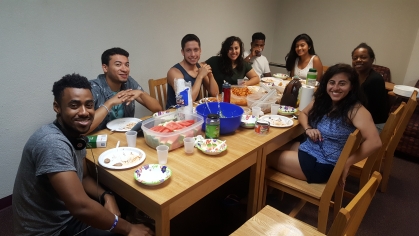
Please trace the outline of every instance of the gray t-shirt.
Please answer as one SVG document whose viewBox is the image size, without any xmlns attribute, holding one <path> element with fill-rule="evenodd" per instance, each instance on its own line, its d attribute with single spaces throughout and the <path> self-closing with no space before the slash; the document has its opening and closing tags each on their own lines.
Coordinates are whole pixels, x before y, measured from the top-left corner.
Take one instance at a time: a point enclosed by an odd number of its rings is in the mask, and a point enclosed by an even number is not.
<svg viewBox="0 0 419 236">
<path fill-rule="evenodd" d="M 34 133 L 29 139 L 24 147 L 21 160 L 15 180 L 13 192 L 13 212 L 15 235 L 59 235 L 61 230 L 65 228 L 67 223 L 72 217 L 50 182 L 47 174 L 56 172 L 75 171 L 82 182 L 83 174 L 83 160 L 86 155 L 86 149 L 76 151 L 70 142 L 54 124 L 49 124 L 43 126 Z"/>
</svg>

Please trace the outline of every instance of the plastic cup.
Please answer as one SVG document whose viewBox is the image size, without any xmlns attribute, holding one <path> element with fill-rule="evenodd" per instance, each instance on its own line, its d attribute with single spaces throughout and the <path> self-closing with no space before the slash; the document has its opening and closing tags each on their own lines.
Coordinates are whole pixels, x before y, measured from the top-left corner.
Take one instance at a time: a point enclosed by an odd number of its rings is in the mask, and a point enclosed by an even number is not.
<svg viewBox="0 0 419 236">
<path fill-rule="evenodd" d="M 160 145 L 156 147 L 157 152 L 158 156 L 158 160 L 159 164 L 166 164 L 167 162 L 168 157 L 168 153 L 169 147 L 165 145 Z"/>
<path fill-rule="evenodd" d="M 261 110 L 261 107 L 255 106 L 256 107 L 252 107 L 252 116 L 254 116 L 258 118 L 260 114 Z"/>
<path fill-rule="evenodd" d="M 271 104 L 271 115 L 277 115 L 278 113 L 278 112 L 280 105 L 278 104 Z"/>
<path fill-rule="evenodd" d="M 242 85 L 244 83 L 244 79 L 238 79 L 237 81 L 237 85 Z"/>
<path fill-rule="evenodd" d="M 183 139 L 184 143 L 184 147 L 185 153 L 190 154 L 192 154 L 194 151 L 195 138 L 193 137 L 187 137 Z"/>
<path fill-rule="evenodd" d="M 137 131 L 128 131 L 124 134 L 126 134 L 127 144 L 128 147 L 136 147 L 137 133 Z"/>
</svg>

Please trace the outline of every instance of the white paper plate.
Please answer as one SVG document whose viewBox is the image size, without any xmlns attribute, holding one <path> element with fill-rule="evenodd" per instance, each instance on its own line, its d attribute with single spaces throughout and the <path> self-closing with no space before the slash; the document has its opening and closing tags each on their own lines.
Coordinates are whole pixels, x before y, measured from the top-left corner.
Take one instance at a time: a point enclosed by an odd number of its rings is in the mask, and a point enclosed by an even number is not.
<svg viewBox="0 0 419 236">
<path fill-rule="evenodd" d="M 161 184 L 162 183 L 171 177 L 172 172 L 169 167 L 165 165 L 155 164 L 150 164 L 142 166 L 134 172 L 134 179 L 143 184 L 152 186 Z"/>
<path fill-rule="evenodd" d="M 283 84 L 284 84 L 282 79 L 277 78 L 273 77 L 264 77 L 260 79 L 261 82 L 269 86 L 283 86 Z"/>
<path fill-rule="evenodd" d="M 417 98 L 419 98 L 419 89 L 411 86 L 401 85 L 395 85 L 393 89 L 393 92 L 398 95 L 406 97 L 411 97 L 412 94 L 414 90 L 418 91 L 418 95 Z"/>
<path fill-rule="evenodd" d="M 241 122 L 240 126 L 246 128 L 254 128 L 255 126 L 255 124 L 257 120 L 255 116 L 249 115 L 242 115 Z"/>
<path fill-rule="evenodd" d="M 113 120 L 107 123 L 107 128 L 113 131 L 121 132 L 125 132 L 131 130 L 141 119 L 131 117 L 127 117 L 125 118 L 121 118 Z"/>
<path fill-rule="evenodd" d="M 200 141 L 198 141 L 195 146 L 204 153 L 208 155 L 217 155 L 226 150 L 227 149 L 227 145 L 226 142 L 218 139 L 205 139 L 199 142 Z"/>
<path fill-rule="evenodd" d="M 281 105 L 279 108 L 278 113 L 281 115 L 292 115 L 294 114 L 299 110 L 295 108 L 294 107 Z"/>
<path fill-rule="evenodd" d="M 99 156 L 98 161 L 100 165 L 110 169 L 125 169 L 134 167 L 139 165 L 145 160 L 146 156 L 146 154 L 140 149 L 132 147 L 118 147 L 120 148 L 116 148 L 110 149 L 104 152 Z M 117 163 L 121 163 L 124 165 L 120 166 L 115 166 L 113 165 Z M 106 159 L 108 159 L 111 161 L 109 163 L 105 163 Z M 139 156 L 138 159 L 134 157 Z"/>
<path fill-rule="evenodd" d="M 273 77 L 282 79 L 286 79 L 290 76 L 289 75 L 281 73 L 277 73 L 273 74 Z"/>
<path fill-rule="evenodd" d="M 290 127 L 294 124 L 293 120 L 287 117 L 279 115 L 267 115 L 260 117 L 259 120 L 264 120 L 269 122 L 271 127 L 278 127 L 282 128 L 286 127 Z"/>
</svg>

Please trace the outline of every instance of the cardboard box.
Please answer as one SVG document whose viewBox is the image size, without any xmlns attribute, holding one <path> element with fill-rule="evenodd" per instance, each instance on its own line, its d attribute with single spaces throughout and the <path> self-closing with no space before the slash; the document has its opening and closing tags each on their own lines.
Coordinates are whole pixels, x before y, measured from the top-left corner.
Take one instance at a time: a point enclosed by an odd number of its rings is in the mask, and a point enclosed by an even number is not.
<svg viewBox="0 0 419 236">
<path fill-rule="evenodd" d="M 86 148 L 102 148 L 106 147 L 107 141 L 107 135 L 89 135 L 91 136 L 87 136 L 88 140 L 88 142 Z"/>
</svg>

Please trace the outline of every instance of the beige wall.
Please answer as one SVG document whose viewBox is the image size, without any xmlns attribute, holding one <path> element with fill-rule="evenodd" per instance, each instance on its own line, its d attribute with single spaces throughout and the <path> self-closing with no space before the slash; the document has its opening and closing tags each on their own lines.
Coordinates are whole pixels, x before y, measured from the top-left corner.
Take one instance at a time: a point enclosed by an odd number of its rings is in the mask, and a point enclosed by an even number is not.
<svg viewBox="0 0 419 236">
<path fill-rule="evenodd" d="M 418 41 L 417 36 L 419 25 L 419 0 L 356 0 L 348 1 L 340 0 L 336 1 L 324 0 L 304 0 L 300 1 L 282 0 L 279 5 L 273 51 L 271 60 L 279 62 L 285 62 L 284 58 L 290 49 L 292 41 L 298 34 L 305 33 L 309 34 L 313 39 L 316 52 L 320 57 L 324 65 L 330 65 L 340 62 L 351 63 L 351 52 L 360 42 L 365 42 L 372 47 L 376 55 L 376 64 L 391 68 L 392 78 L 397 85 L 404 82 L 407 69 L 415 41 Z"/>
<path fill-rule="evenodd" d="M 403 84 L 411 86 L 414 86 L 419 79 L 419 29 L 418 29 L 415 42 L 412 51 L 408 66 Z"/>
</svg>

